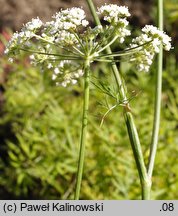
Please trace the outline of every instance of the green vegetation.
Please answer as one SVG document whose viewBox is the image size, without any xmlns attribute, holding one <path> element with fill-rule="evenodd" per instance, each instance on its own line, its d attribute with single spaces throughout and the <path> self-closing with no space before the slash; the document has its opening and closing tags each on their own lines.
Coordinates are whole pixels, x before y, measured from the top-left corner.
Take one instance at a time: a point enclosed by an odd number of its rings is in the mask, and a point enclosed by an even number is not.
<svg viewBox="0 0 178 216">
<path fill-rule="evenodd" d="M 81 79 L 78 85 L 67 88 L 56 86 L 51 79 L 52 74 L 50 70 L 42 73 L 40 69 L 31 66 L 26 55 L 11 65 L 5 58 L 0 59 L 0 77 L 2 94 L 0 96 L 0 190 L 0 199 L 73 199 L 75 188 L 82 114 L 83 80 Z M 80 199 L 140 199 L 140 183 L 124 119 L 122 105 L 117 100 L 118 93 L 116 84 L 109 65 L 104 63 L 93 64 L 91 75 L 91 87 L 89 110 L 89 121 L 86 146 L 85 160 Z M 178 75 L 178 66 L 176 62 L 177 47 L 164 57 L 163 85 L 159 141 L 152 181 L 151 199 L 178 199 L 178 115 L 178 91 L 177 87 Z M 127 87 L 127 97 L 133 110 L 131 110 L 136 123 L 146 164 L 148 164 L 151 138 L 152 134 L 155 87 L 156 71 L 156 60 L 149 73 L 139 73 L 131 68 L 131 64 L 121 61 L 118 65 Z M 167 17 L 165 25 L 172 34 L 173 40 L 178 32 L 173 28 L 176 24 L 177 14 L 174 7 L 176 1 L 165 1 L 166 7 L 165 16 Z M 172 46 L 176 46 L 175 41 Z"/>
<path fill-rule="evenodd" d="M 51 75 L 49 71 L 42 73 L 27 64 L 25 57 L 15 64 L 9 65 L 11 73 L 8 75 L 8 79 L 4 86 L 5 90 L 3 107 L 1 108 L 0 133 L 1 138 L 0 185 L 3 190 L 0 195 L 2 199 L 7 195 L 9 198 L 48 199 L 72 199 L 75 185 L 75 179 L 77 163 L 80 122 L 82 115 L 80 111 L 82 106 L 82 82 L 77 86 L 66 89 L 54 86 L 50 78 Z M 95 86 L 91 86 L 91 99 L 89 113 L 89 130 L 86 155 L 81 193 L 81 199 L 139 199 L 140 195 L 139 182 L 125 126 L 123 121 L 122 110 L 119 106 L 107 115 L 101 128 L 99 127 L 103 115 L 107 111 L 105 107 L 106 101 L 112 106 L 112 101 L 102 94 Z M 164 72 L 160 137 L 153 180 L 153 186 L 152 199 L 177 199 L 178 178 L 177 174 L 178 166 L 178 151 L 177 122 L 178 118 L 177 109 L 178 104 L 177 73 L 174 56 L 167 56 L 167 65 Z M 141 143 L 143 143 L 144 156 L 148 158 L 148 151 L 151 133 L 152 120 L 155 71 L 153 66 L 150 74 L 137 73 L 130 70 L 121 70 L 129 87 L 128 92 L 129 97 L 132 98 L 131 104 L 134 109 L 134 115 L 137 122 Z M 102 80 L 114 79 L 105 64 L 95 65 L 93 76 L 98 77 Z M 0 63 L 4 67 L 8 64 L 5 59 Z M 125 63 L 121 63 L 121 68 L 126 68 Z"/>
</svg>

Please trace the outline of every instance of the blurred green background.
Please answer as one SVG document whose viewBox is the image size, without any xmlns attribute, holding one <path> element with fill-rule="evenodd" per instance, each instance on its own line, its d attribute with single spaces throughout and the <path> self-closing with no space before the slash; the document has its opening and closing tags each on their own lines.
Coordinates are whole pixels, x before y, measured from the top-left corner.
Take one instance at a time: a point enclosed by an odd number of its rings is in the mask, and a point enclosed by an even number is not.
<svg viewBox="0 0 178 216">
<path fill-rule="evenodd" d="M 51 71 L 41 72 L 39 68 L 35 68 L 29 64 L 28 57 L 24 55 L 13 64 L 9 63 L 3 53 L 4 45 L 9 38 L 9 31 L 2 24 L 1 29 L 1 40 L 0 49 L 1 53 L 0 66 L 0 199 L 73 199 L 78 153 L 81 123 L 82 95 L 82 89 L 83 83 L 81 78 L 78 85 L 67 88 L 56 87 L 51 80 Z M 89 117 L 89 130 L 87 138 L 86 154 L 81 195 L 81 199 L 140 199 L 140 189 L 138 176 L 122 114 L 122 108 L 118 107 L 106 116 L 103 127 L 99 127 L 102 117 L 107 110 L 104 106 L 106 97 L 92 84 L 91 90 Z M 159 142 L 153 179 L 152 199 L 178 199 L 178 84 L 178 67 L 177 63 L 178 53 L 177 45 L 178 37 L 178 7 L 177 0 L 165 0 L 165 29 L 173 39 L 174 49 L 168 53 L 164 53 L 164 65 L 161 122 Z M 146 162 L 148 158 L 152 127 L 155 89 L 156 60 L 148 73 L 138 73 L 127 63 L 122 63 L 118 65 L 128 87 L 128 97 L 135 95 L 131 101 L 132 111 L 135 118 Z M 92 70 L 93 79 L 97 78 L 103 82 L 107 80 L 114 89 L 114 80 L 108 64 L 94 64 Z M 145 18 L 148 24 L 152 23 L 156 24 L 156 5 L 150 0 L 149 18 Z M 137 32 L 142 25 L 134 15 L 131 20 L 133 32 Z M 133 1 L 121 1 L 132 5 Z M 142 1 L 137 1 L 146 8 Z M 109 100 L 110 105 L 114 105 L 112 100 Z M 11 29 L 16 29 L 12 24 Z M 111 1 L 116 3 L 119 1 Z"/>
</svg>

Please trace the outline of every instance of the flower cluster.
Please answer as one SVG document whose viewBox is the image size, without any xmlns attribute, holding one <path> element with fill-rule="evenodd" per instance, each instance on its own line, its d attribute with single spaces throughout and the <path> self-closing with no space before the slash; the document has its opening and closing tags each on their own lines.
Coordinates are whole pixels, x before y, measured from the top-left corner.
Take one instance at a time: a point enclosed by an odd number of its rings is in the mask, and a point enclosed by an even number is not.
<svg viewBox="0 0 178 216">
<path fill-rule="evenodd" d="M 102 53 L 105 49 L 116 41 L 123 43 L 125 39 L 125 37 L 130 35 L 130 30 L 126 29 L 129 23 L 127 19 L 130 15 L 127 7 L 112 4 L 106 5 L 106 4 L 98 8 L 98 13 L 108 24 L 94 27 L 88 27 L 89 23 L 86 19 L 85 13 L 83 9 L 74 7 L 74 8 L 63 10 L 57 13 L 52 17 L 52 21 L 44 23 L 38 18 L 34 19 L 23 26 L 20 32 L 14 33 L 6 48 L 5 53 L 10 57 L 10 61 L 22 50 L 31 53 L 30 59 L 33 64 L 42 66 L 42 68 L 50 69 L 53 73 L 52 78 L 56 83 L 56 85 L 61 85 L 65 87 L 69 84 L 75 84 L 78 78 L 84 75 L 83 69 L 85 61 L 88 60 L 91 62 L 96 61 L 104 61 L 109 62 L 114 61 L 113 57 L 119 57 L 120 53 L 124 53 L 125 50 L 119 52 L 113 55 L 108 56 Z M 162 44 L 165 50 L 170 50 L 171 46 L 170 41 L 172 40 L 163 32 L 158 30 L 156 27 L 147 25 L 142 30 L 143 34 L 132 40 L 132 44 L 129 46 L 132 52 L 128 52 L 128 48 L 126 51 L 128 55 L 132 55 L 131 61 L 135 63 L 140 71 L 148 71 L 154 56 L 159 50 L 160 45 Z M 137 50 L 137 46 L 142 46 L 142 49 Z"/>
<path fill-rule="evenodd" d="M 130 60 L 133 61 L 139 71 L 148 72 L 153 61 L 153 59 L 156 53 L 159 53 L 160 49 L 160 45 L 163 45 L 163 48 L 168 51 L 171 49 L 171 39 L 167 34 L 155 27 L 151 25 L 146 25 L 142 30 L 143 33 L 139 36 L 132 40 L 131 48 L 133 48 L 140 45 L 145 44 L 143 49 L 140 51 L 133 54 L 133 58 Z"/>
<path fill-rule="evenodd" d="M 127 19 L 130 15 L 128 8 L 124 6 L 120 6 L 113 4 L 106 5 L 105 3 L 105 5 L 98 8 L 98 14 L 103 16 L 104 17 L 103 19 L 109 23 L 110 23 L 110 26 L 114 29 L 114 33 L 118 36 L 119 36 L 120 43 L 123 43 L 125 37 L 130 35 L 130 30 L 127 29 L 127 27 L 129 23 L 127 20 Z"/>
<path fill-rule="evenodd" d="M 75 29 L 80 26 L 86 27 L 89 23 L 85 18 L 86 17 L 85 13 L 83 9 L 74 7 L 74 8 L 63 10 L 55 15 L 54 17 L 55 19 L 55 28 L 58 30 L 62 29 L 63 30 Z"/>
<path fill-rule="evenodd" d="M 73 46 L 74 44 L 78 44 L 78 41 L 75 35 L 79 30 L 80 28 L 85 27 L 90 23 L 84 18 L 86 17 L 85 13 L 83 9 L 74 7 L 74 8 L 63 10 L 62 10 L 52 17 L 54 19 L 50 22 L 47 22 L 43 31 L 43 34 L 46 38 L 46 36 L 51 37 L 52 34 L 53 38 L 53 42 L 65 46 Z"/>
<path fill-rule="evenodd" d="M 13 34 L 13 36 L 9 42 L 6 48 L 5 53 L 6 54 L 13 55 L 11 54 L 17 55 L 15 54 L 19 53 L 19 50 L 23 44 L 23 46 L 25 46 L 29 47 L 30 45 L 29 40 L 34 37 L 35 32 L 42 27 L 43 24 L 42 21 L 38 18 L 34 19 L 32 19 L 32 21 L 27 23 L 22 28 L 20 33 L 17 32 Z"/>
<path fill-rule="evenodd" d="M 70 9 L 62 10 L 54 15 L 52 21 L 44 23 L 38 18 L 33 19 L 24 26 L 19 33 L 17 31 L 13 36 L 6 47 L 5 54 L 12 56 L 16 56 L 20 50 L 23 50 L 34 53 L 30 57 L 31 62 L 35 65 L 42 65 L 42 68 L 45 68 L 53 70 L 52 78 L 56 83 L 56 85 L 61 85 L 65 87 L 68 83 L 74 84 L 78 81 L 76 79 L 83 75 L 83 65 L 79 62 L 76 61 L 80 56 L 82 52 L 81 49 L 81 37 L 79 32 L 90 23 L 85 19 L 85 13 L 83 9 L 74 7 Z M 10 58 L 8 59 L 11 61 L 14 59 Z M 35 47 L 35 49 L 31 48 Z"/>
<path fill-rule="evenodd" d="M 56 83 L 56 85 L 63 85 L 61 86 L 65 87 L 69 84 L 76 84 L 77 82 L 77 78 L 81 77 L 84 74 L 82 69 L 74 62 L 69 60 L 62 60 L 54 69 L 54 71 L 52 77 L 52 81 L 53 79 Z M 47 66 L 50 67 L 54 67 L 51 64 Z"/>
<path fill-rule="evenodd" d="M 110 23 L 117 25 L 117 24 L 119 20 L 120 19 L 125 18 L 130 16 L 130 14 L 128 8 L 124 6 L 120 6 L 113 4 L 106 5 L 105 3 L 105 5 L 100 7 L 99 9 L 98 7 L 98 13 L 104 16 L 104 20 L 109 22 Z"/>
</svg>

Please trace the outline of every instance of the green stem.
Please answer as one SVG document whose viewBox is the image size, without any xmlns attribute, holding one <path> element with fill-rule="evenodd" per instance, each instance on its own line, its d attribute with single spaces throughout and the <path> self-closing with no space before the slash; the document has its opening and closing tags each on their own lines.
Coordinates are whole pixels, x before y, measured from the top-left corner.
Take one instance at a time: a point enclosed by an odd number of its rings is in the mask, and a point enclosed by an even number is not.
<svg viewBox="0 0 178 216">
<path fill-rule="evenodd" d="M 134 123 L 132 114 L 126 110 L 125 114 L 124 112 L 125 121 L 126 123 L 129 136 L 136 163 L 140 179 L 140 181 L 142 189 L 142 199 L 146 200 L 150 199 L 151 182 L 149 178 L 148 177 L 146 167 L 145 165 L 143 156 L 139 139 L 137 131 Z"/>
<path fill-rule="evenodd" d="M 115 42 L 118 37 L 119 36 L 115 36 L 107 45 L 100 49 L 97 53 L 99 53 L 106 49 L 108 47 Z"/>
<path fill-rule="evenodd" d="M 119 93 L 122 99 L 122 100 L 126 101 L 127 97 L 126 99 L 126 94 L 125 92 L 123 83 L 119 72 L 117 67 L 115 63 L 114 63 L 111 65 L 113 73 L 115 77 L 117 85 L 118 85 Z M 90 11 L 96 24 L 97 25 L 101 25 L 98 15 L 97 15 L 95 7 L 92 0 L 86 0 L 88 4 Z M 106 53 L 108 54 L 112 54 L 111 48 L 109 47 L 106 48 Z"/>
<path fill-rule="evenodd" d="M 82 180 L 83 169 L 84 165 L 85 147 L 87 130 L 88 120 L 88 116 L 89 98 L 89 94 L 90 72 L 90 65 L 89 61 L 86 60 L 85 65 L 84 88 L 83 106 L 82 126 L 81 133 L 80 147 L 79 156 L 78 166 L 77 175 L 76 186 L 75 190 L 75 194 L 74 199 L 77 200 L 78 200 L 80 196 L 80 192 Z"/>
<path fill-rule="evenodd" d="M 142 184 L 142 200 L 150 200 L 151 188 L 151 182 L 149 178 L 148 181 L 147 181 L 142 182 L 141 186 Z"/>
<path fill-rule="evenodd" d="M 160 51 L 158 57 L 158 69 L 156 79 L 155 99 L 154 114 L 154 119 L 152 135 L 152 140 L 150 149 L 150 153 L 148 167 L 148 175 L 151 179 L 152 176 L 154 165 L 157 148 L 158 142 L 159 131 L 160 121 L 161 103 L 162 82 L 162 76 L 163 58 L 163 52 L 162 47 L 160 47 Z M 160 30 L 163 30 L 163 0 L 158 0 L 158 26 Z"/>
<path fill-rule="evenodd" d="M 96 12 L 96 10 L 92 0 L 86 0 L 89 7 L 91 13 L 93 17 L 94 21 L 97 25 L 101 25 L 100 20 Z"/>
<path fill-rule="evenodd" d="M 137 131 L 132 114 L 131 112 L 126 111 L 124 115 L 131 144 L 138 171 L 141 184 L 142 188 L 142 199 L 149 199 L 149 194 L 150 180 L 148 179 L 146 167 L 144 162 L 143 155 L 141 148 Z M 111 66 L 118 88 L 121 99 L 122 100 L 126 102 L 128 101 L 124 87 L 124 84 L 122 80 L 121 76 L 115 63 L 114 62 Z M 92 0 L 86 0 L 93 16 L 94 20 L 97 25 L 101 25 L 100 21 L 97 14 L 93 3 Z M 108 54 L 112 54 L 111 48 L 107 46 L 106 53 Z M 126 108 L 128 108 L 130 104 L 126 103 Z"/>
</svg>

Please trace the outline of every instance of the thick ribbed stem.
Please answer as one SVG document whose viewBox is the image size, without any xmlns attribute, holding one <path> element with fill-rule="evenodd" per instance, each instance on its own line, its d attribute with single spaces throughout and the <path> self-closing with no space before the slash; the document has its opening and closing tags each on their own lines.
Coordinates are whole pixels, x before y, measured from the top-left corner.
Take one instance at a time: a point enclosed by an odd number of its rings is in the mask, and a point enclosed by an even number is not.
<svg viewBox="0 0 178 216">
<path fill-rule="evenodd" d="M 90 73 L 90 65 L 88 59 L 85 63 L 85 68 L 84 83 L 85 81 L 84 88 L 83 106 L 82 127 L 81 132 L 80 148 L 78 166 L 76 184 L 74 200 L 79 200 L 80 194 L 81 185 L 82 181 L 83 169 L 84 165 L 85 147 L 87 130 L 88 120 L 88 115 L 89 99 L 89 95 Z"/>
<path fill-rule="evenodd" d="M 148 168 L 148 175 L 151 179 L 152 176 L 154 165 L 157 148 L 158 142 L 159 131 L 160 121 L 161 103 L 162 82 L 162 76 L 163 58 L 163 52 L 162 47 L 160 47 L 160 51 L 158 55 L 158 68 L 156 78 L 155 100 L 154 111 L 154 119 L 152 135 L 152 140 L 151 144 L 149 161 Z M 163 30 L 163 0 L 158 0 L 158 26 L 160 30 Z"/>
<path fill-rule="evenodd" d="M 133 152 L 137 167 L 140 179 L 141 186 L 142 190 L 142 199 L 146 200 L 150 199 L 151 182 L 149 178 L 148 179 L 147 171 L 145 165 L 143 156 L 139 139 L 137 131 L 134 123 L 133 120 L 132 114 L 129 112 L 125 112 L 127 113 L 124 113 L 125 120 L 127 127 L 130 140 Z"/>
</svg>

